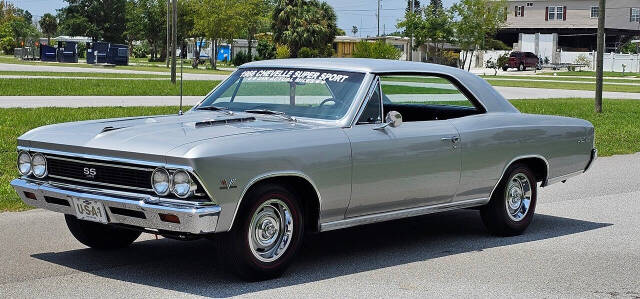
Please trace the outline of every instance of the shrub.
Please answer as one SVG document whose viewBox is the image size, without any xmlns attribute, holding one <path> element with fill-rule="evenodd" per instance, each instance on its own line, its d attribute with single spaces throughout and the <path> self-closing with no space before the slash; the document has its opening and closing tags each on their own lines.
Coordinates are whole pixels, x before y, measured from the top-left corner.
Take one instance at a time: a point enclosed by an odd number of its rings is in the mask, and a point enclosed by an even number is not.
<svg viewBox="0 0 640 299">
<path fill-rule="evenodd" d="M 82 42 L 80 42 L 77 44 L 78 58 L 86 58 L 86 43 Z"/>
<path fill-rule="evenodd" d="M 288 58 L 292 55 L 291 54 L 289 47 L 285 45 L 278 45 L 276 48 L 276 58 L 281 59 Z"/>
<path fill-rule="evenodd" d="M 276 57 L 276 48 L 274 44 L 266 40 L 262 39 L 263 40 L 259 40 L 256 48 L 258 55 L 257 59 L 260 60 L 264 60 L 275 59 Z"/>
<path fill-rule="evenodd" d="M 577 64 L 586 65 L 586 67 L 591 68 L 591 61 L 586 55 L 582 54 L 575 59 L 574 63 Z M 582 69 L 582 67 L 580 67 L 580 72 Z"/>
<path fill-rule="evenodd" d="M 239 66 L 246 63 L 250 61 L 250 58 L 247 52 L 240 51 L 233 56 L 232 62 L 235 66 Z"/>
<path fill-rule="evenodd" d="M 354 57 L 361 58 L 389 59 L 396 60 L 400 58 L 402 54 L 400 50 L 394 46 L 386 43 L 383 41 L 372 42 L 362 41 L 356 44 L 353 54 Z"/>
<path fill-rule="evenodd" d="M 132 55 L 136 58 L 146 58 L 149 53 L 149 49 L 148 44 L 142 43 L 143 44 L 135 45 L 133 46 Z"/>
<path fill-rule="evenodd" d="M 317 50 L 311 49 L 307 47 L 303 47 L 299 50 L 298 55 L 298 57 L 303 58 L 308 58 L 319 57 L 319 53 Z"/>
<path fill-rule="evenodd" d="M 509 55 L 510 54 L 506 53 L 497 58 L 497 67 L 501 68 L 508 64 L 509 60 Z"/>
</svg>

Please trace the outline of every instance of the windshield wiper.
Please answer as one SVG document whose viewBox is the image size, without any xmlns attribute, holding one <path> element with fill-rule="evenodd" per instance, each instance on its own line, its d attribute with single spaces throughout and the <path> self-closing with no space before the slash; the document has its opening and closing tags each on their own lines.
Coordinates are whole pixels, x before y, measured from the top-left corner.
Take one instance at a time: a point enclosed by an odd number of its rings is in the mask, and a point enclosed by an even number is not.
<svg viewBox="0 0 640 299">
<path fill-rule="evenodd" d="M 266 109 L 251 109 L 243 111 L 247 113 L 259 114 L 270 115 L 279 116 L 286 119 L 290 121 L 296 122 L 298 120 L 294 117 L 290 116 L 283 112 L 279 111 L 272 110 Z"/>
<path fill-rule="evenodd" d="M 211 106 L 204 106 L 202 107 L 198 107 L 197 110 L 203 110 L 216 111 L 220 111 L 224 112 L 229 115 L 233 115 L 234 113 L 227 108 L 223 107 Z"/>
</svg>

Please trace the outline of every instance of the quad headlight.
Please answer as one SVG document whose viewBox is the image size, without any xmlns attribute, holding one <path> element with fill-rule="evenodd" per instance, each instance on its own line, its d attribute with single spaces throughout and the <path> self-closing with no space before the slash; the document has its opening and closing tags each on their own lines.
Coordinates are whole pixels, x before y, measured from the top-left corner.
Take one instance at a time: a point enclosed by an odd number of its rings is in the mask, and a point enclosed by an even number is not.
<svg viewBox="0 0 640 299">
<path fill-rule="evenodd" d="M 47 174 L 47 163 L 46 159 L 43 154 L 37 153 L 32 156 L 31 161 L 31 168 L 33 175 L 37 178 L 44 178 Z"/>
<path fill-rule="evenodd" d="M 152 187 L 156 194 L 163 196 L 169 194 L 171 188 L 170 187 L 171 179 L 169 174 L 167 170 L 163 168 L 158 168 L 153 171 L 151 181 Z"/>
<path fill-rule="evenodd" d="M 26 176 L 30 174 L 31 174 L 32 169 L 31 162 L 31 156 L 28 152 L 24 151 L 20 151 L 18 155 L 18 161 L 17 163 L 20 174 Z"/>
<path fill-rule="evenodd" d="M 177 197 L 181 198 L 185 198 L 190 196 L 195 188 L 192 180 L 190 176 L 187 172 L 182 170 L 177 170 L 179 171 L 174 172 L 172 178 L 172 191 Z"/>
</svg>

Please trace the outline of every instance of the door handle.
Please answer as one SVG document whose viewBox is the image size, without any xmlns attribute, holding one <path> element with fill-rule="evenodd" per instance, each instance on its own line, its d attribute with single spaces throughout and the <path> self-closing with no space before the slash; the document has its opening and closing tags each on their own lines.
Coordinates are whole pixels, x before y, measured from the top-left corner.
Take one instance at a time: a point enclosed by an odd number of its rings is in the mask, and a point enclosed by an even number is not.
<svg viewBox="0 0 640 299">
<path fill-rule="evenodd" d="M 460 137 L 458 136 L 453 136 L 449 137 L 442 137 L 441 140 L 444 141 L 448 141 L 454 143 L 458 143 L 460 141 Z"/>
</svg>

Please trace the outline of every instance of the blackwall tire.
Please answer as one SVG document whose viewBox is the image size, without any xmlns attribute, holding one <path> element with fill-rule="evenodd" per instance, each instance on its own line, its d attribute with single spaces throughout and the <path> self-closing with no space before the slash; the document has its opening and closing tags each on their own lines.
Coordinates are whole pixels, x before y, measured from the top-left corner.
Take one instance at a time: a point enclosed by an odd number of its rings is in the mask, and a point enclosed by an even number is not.
<svg viewBox="0 0 640 299">
<path fill-rule="evenodd" d="M 537 188 L 536 179 L 533 173 L 526 165 L 520 164 L 516 164 L 509 167 L 504 178 L 498 185 L 491 198 L 489 203 L 480 209 L 483 223 L 491 234 L 501 236 L 512 236 L 522 234 L 531 223 L 535 213 L 535 209 L 537 201 Z"/>
<path fill-rule="evenodd" d="M 125 248 L 132 244 L 141 234 L 141 232 L 99 223 L 81 220 L 72 215 L 65 215 L 66 224 L 73 236 L 81 243 L 91 248 L 101 250 L 113 250 Z"/>
<path fill-rule="evenodd" d="M 304 223 L 303 214 L 298 196 L 284 187 L 276 184 L 264 184 L 255 188 L 243 199 L 243 203 L 230 232 L 221 235 L 217 238 L 220 261 L 225 268 L 234 272 L 242 279 L 250 281 L 256 281 L 270 279 L 281 276 L 293 261 L 302 241 L 304 233 Z"/>
</svg>

